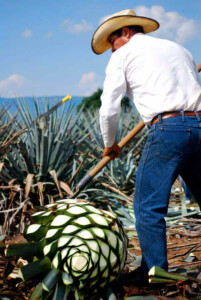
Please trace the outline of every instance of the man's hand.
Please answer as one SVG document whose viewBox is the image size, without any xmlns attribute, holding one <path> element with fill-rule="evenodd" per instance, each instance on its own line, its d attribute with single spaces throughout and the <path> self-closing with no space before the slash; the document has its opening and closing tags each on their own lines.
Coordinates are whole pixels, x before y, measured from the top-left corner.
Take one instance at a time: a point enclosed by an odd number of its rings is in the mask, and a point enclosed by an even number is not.
<svg viewBox="0 0 201 300">
<path fill-rule="evenodd" d="M 112 160 L 116 159 L 114 158 L 119 158 L 121 154 L 121 150 L 116 142 L 110 147 L 105 147 L 103 153 L 103 157 L 108 156 L 113 150 L 115 154 L 115 155 L 113 159 Z"/>
</svg>

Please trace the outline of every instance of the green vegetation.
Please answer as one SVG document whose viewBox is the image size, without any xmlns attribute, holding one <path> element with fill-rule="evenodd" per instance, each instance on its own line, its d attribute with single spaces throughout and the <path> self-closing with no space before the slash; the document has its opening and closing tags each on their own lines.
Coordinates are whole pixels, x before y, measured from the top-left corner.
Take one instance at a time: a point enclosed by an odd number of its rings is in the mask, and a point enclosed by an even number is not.
<svg viewBox="0 0 201 300">
<path fill-rule="evenodd" d="M 132 263 L 125 267 L 132 269 L 140 259 L 138 252 L 134 257 L 130 250 L 140 251 L 135 247 L 136 233 L 134 226 L 134 216 L 132 207 L 136 173 L 147 132 L 146 127 L 123 149 L 121 158 L 110 162 L 79 195 L 78 199 L 70 199 L 76 188 L 77 183 L 100 161 L 104 147 L 99 125 L 99 109 L 81 107 L 78 112 L 73 105 L 69 107 L 64 104 L 45 118 L 41 118 L 42 114 L 47 112 L 52 107 L 51 100 L 46 100 L 44 106 L 34 98 L 35 109 L 31 111 L 24 100 L 16 100 L 14 104 L 17 108 L 17 114 L 11 113 L 10 108 L 7 104 L 0 108 L 0 217 L 0 245 L 3 254 L 3 246 L 7 243 L 6 252 L 6 272 L 14 262 L 17 267 L 18 257 L 22 257 L 29 263 L 19 268 L 19 276 L 26 284 L 16 279 L 17 286 L 26 286 L 29 291 L 33 291 L 31 297 L 29 292 L 30 300 L 43 299 L 88 299 L 92 296 L 105 299 L 115 299 L 115 283 L 124 265 L 127 245 L 124 229 L 129 239 L 128 255 L 132 255 Z M 132 105 L 128 110 L 123 108 L 119 118 L 116 140 L 120 142 L 141 119 Z M 172 228 L 180 226 L 180 218 L 194 215 L 198 211 L 192 207 L 186 208 L 185 199 L 181 197 L 182 207 L 170 207 L 166 219 L 169 230 L 169 241 L 172 247 Z M 165 283 L 170 282 L 179 289 L 186 278 L 176 276 L 154 267 L 150 272 L 150 283 Z M 197 249 L 197 245 L 192 246 L 192 250 L 186 249 L 185 256 L 190 262 L 192 258 L 190 251 Z M 200 227 L 199 223 L 195 224 L 195 217 L 193 223 L 193 230 Z M 185 222 L 188 235 L 189 220 Z M 24 291 L 20 295 L 21 299 L 25 296 Z M 20 242 L 12 242 L 17 237 Z M 192 277 L 187 277 L 187 281 L 192 281 Z M 21 233 L 25 234 L 23 240 Z"/>
<path fill-rule="evenodd" d="M 98 88 L 98 90 L 91 95 L 91 96 L 83 98 L 83 99 L 80 105 L 77 106 L 77 111 L 80 111 L 81 107 L 85 113 L 88 110 L 95 110 L 100 108 L 101 104 L 101 99 L 100 101 L 101 95 L 103 91 L 102 89 Z M 122 109 L 125 111 L 132 108 L 132 105 L 128 97 L 126 95 L 122 100 Z"/>
<path fill-rule="evenodd" d="M 43 108 L 34 98 L 35 111 L 31 111 L 24 100 L 16 100 L 17 115 L 13 116 L 6 105 L 0 111 L 1 118 L 0 131 L 0 146 L 3 150 L 0 159 L 0 193 L 1 215 L 0 224 L 3 234 L 13 234 L 24 233 L 25 238 L 31 243 L 10 245 L 5 253 L 9 256 L 22 256 L 31 263 L 20 269 L 20 277 L 27 281 L 33 276 L 41 278 L 42 283 L 38 284 L 30 299 L 46 299 L 47 295 L 54 295 L 53 299 L 67 299 L 67 294 L 72 299 L 89 299 L 89 295 L 96 295 L 102 293 L 102 289 L 110 288 L 110 284 L 117 278 L 124 265 L 126 254 L 127 242 L 122 225 L 126 226 L 133 225 L 133 218 L 130 212 L 134 190 L 135 175 L 143 146 L 147 133 L 145 129 L 136 137 L 135 144 L 128 145 L 122 152 L 124 163 L 120 160 L 111 161 L 94 179 L 79 196 L 83 201 L 69 199 L 76 189 L 76 185 L 90 169 L 94 167 L 102 156 L 102 151 L 104 147 L 100 132 L 97 109 L 88 109 L 83 107 L 77 111 L 74 106 L 66 108 L 65 104 L 45 118 L 39 117 L 51 108 L 50 101 Z M 121 140 L 139 121 L 139 116 L 132 107 L 129 111 L 124 110 L 120 115 L 117 136 L 117 140 Z M 108 290 L 107 294 L 112 296 L 112 292 Z M 90 286 L 86 286 L 90 281 Z"/>
<path fill-rule="evenodd" d="M 44 107 L 40 106 L 38 101 L 34 98 L 35 112 L 31 111 L 23 99 L 15 102 L 17 107 L 18 115 L 14 117 L 6 106 L 1 109 L 2 118 L 1 119 L 3 129 L 1 137 L 1 145 L 4 145 L 11 133 L 15 133 L 16 139 L 12 139 L 7 145 L 1 157 L 0 172 L 0 184 L 2 188 L 0 193 L 2 201 L 2 210 L 6 212 L 1 220 L 4 233 L 9 233 L 11 229 L 15 232 L 19 232 L 23 231 L 25 219 L 23 211 L 33 206 L 41 206 L 48 204 L 65 197 L 69 197 L 75 191 L 76 185 L 83 177 L 98 161 L 102 156 L 102 152 L 104 147 L 99 127 L 98 110 L 88 110 L 76 112 L 75 107 L 71 106 L 65 109 L 65 105 L 52 113 L 48 118 L 40 119 L 40 115 L 52 108 L 49 100 Z M 120 202 L 125 193 L 125 199 L 133 196 L 134 190 L 135 175 L 141 152 L 146 135 L 146 129 L 135 138 L 135 147 L 131 144 L 126 147 L 122 152 L 125 163 L 120 160 L 111 161 L 97 176 L 92 184 L 83 193 L 85 198 L 92 199 L 99 201 L 105 197 L 109 200 L 102 205 L 104 209 L 108 205 L 112 206 L 115 212 L 118 213 L 116 202 L 118 198 Z M 124 112 L 120 115 L 117 136 L 117 140 L 121 140 L 139 121 L 139 115 L 132 110 L 128 112 Z M 9 203 L 10 191 L 16 191 L 12 194 L 13 200 Z M 113 196 L 112 186 L 119 192 Z M 5 131 L 5 124 L 9 124 L 9 130 Z M 128 215 L 124 209 L 124 218 Z M 128 222 L 127 218 L 123 221 Z M 93 192 L 91 189 L 93 184 Z M 20 227 L 18 225 L 20 219 Z"/>
</svg>

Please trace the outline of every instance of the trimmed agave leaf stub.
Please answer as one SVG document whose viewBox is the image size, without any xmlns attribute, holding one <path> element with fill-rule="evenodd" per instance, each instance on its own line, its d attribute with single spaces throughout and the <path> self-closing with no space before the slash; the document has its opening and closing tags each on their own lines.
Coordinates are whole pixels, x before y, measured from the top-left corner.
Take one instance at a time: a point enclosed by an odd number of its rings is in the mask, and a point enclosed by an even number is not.
<svg viewBox="0 0 201 300">
<path fill-rule="evenodd" d="M 42 212 L 34 214 L 33 218 L 38 223 L 28 227 L 27 232 L 34 238 L 38 240 L 39 236 L 33 233 L 40 231 L 46 232 L 41 240 L 45 240 L 45 245 L 43 251 L 44 255 L 51 259 L 53 268 L 59 271 L 58 281 L 69 287 L 79 295 L 80 299 L 92 299 L 96 297 L 97 293 L 101 293 L 104 288 L 109 286 L 111 282 L 117 278 L 124 266 L 126 258 L 127 238 L 121 223 L 115 214 L 93 207 L 90 203 L 80 200 L 63 199 L 50 205 L 46 206 L 46 210 Z M 52 282 L 48 282 L 48 288 L 53 286 Z M 55 280 L 53 291 L 56 286 Z M 53 219 L 52 212 L 55 214 Z M 39 229 L 41 225 L 43 230 Z"/>
</svg>

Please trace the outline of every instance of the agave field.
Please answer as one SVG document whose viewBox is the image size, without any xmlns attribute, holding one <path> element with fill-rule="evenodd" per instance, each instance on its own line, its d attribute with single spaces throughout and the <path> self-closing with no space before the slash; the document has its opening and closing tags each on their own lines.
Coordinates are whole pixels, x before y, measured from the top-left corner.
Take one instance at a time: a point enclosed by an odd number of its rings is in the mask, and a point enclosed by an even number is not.
<svg viewBox="0 0 201 300">
<path fill-rule="evenodd" d="M 47 100 L 42 105 L 37 99 L 33 99 L 35 110 L 31 111 L 24 99 L 17 99 L 10 105 L 9 101 L 0 107 L 0 276 L 0 299 L 42 299 L 64 300 L 69 299 L 141 299 L 149 294 L 150 299 L 174 299 L 188 295 L 195 299 L 200 292 L 201 240 L 201 222 L 197 205 L 186 206 L 184 193 L 178 184 L 173 185 L 169 211 L 167 216 L 168 252 L 170 266 L 181 274 L 175 277 L 157 270 L 150 270 L 151 287 L 137 288 L 121 280 L 123 274 L 136 268 L 140 264 L 141 254 L 134 224 L 133 201 L 136 173 L 142 150 L 146 141 L 147 129 L 143 129 L 123 150 L 120 159 L 112 160 L 75 199 L 71 199 L 78 183 L 90 169 L 91 169 L 101 160 L 104 147 L 100 132 L 98 110 L 80 108 L 78 112 L 74 105 L 63 105 L 44 118 L 43 114 L 52 109 L 51 101 Z M 133 107 L 132 109 L 122 109 L 118 125 L 117 140 L 119 141 L 141 120 Z"/>
</svg>

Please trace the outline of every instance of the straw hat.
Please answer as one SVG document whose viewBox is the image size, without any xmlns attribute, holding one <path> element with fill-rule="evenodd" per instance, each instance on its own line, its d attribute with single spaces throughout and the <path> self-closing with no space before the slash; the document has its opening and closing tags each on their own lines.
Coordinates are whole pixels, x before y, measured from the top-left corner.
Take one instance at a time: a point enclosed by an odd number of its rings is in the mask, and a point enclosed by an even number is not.
<svg viewBox="0 0 201 300">
<path fill-rule="evenodd" d="M 138 16 L 136 16 L 135 12 L 132 10 L 128 9 L 116 13 L 107 17 L 104 21 L 98 28 L 95 32 L 92 39 L 92 49 L 96 54 L 100 54 L 103 53 L 110 48 L 111 48 L 111 44 L 108 42 L 108 38 L 112 33 L 113 32 L 125 26 L 137 25 L 142 27 L 144 31 L 144 33 L 148 33 L 157 30 L 159 27 L 159 23 L 156 21 L 152 19 L 144 17 Z"/>
</svg>

